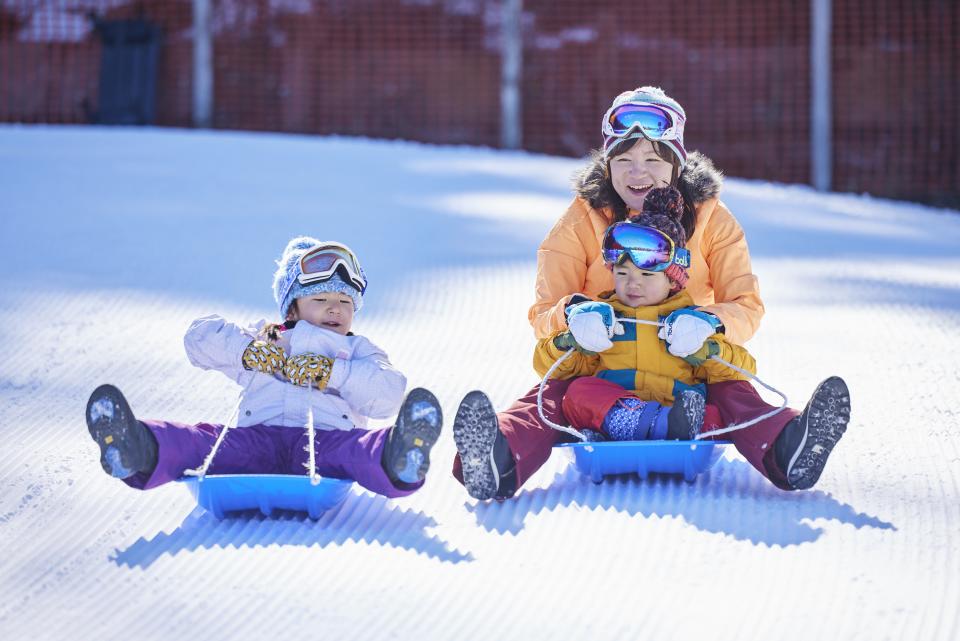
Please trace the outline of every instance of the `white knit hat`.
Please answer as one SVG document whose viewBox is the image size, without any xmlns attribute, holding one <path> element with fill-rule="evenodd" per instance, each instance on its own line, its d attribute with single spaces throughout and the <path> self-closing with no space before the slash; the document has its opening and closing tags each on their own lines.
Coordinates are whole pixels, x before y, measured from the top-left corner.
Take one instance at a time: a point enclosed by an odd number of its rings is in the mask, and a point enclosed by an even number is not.
<svg viewBox="0 0 960 641">
<path fill-rule="evenodd" d="M 615 108 L 628 104 L 649 104 L 665 108 L 679 116 L 681 121 L 685 122 L 686 116 L 683 107 L 676 101 L 670 97 L 659 87 L 645 86 L 633 90 L 623 92 L 615 98 L 610 108 L 606 113 L 605 120 Z M 674 140 L 665 140 L 659 141 L 670 148 L 679 160 L 681 169 L 685 164 L 687 155 L 684 147 L 682 129 Z M 643 133 L 637 129 L 622 137 L 605 137 L 604 146 L 604 155 L 608 154 L 612 147 L 621 141 L 645 137 Z"/>
<path fill-rule="evenodd" d="M 337 292 L 351 297 L 356 313 L 363 307 L 363 293 L 335 273 L 329 279 L 304 285 L 299 282 L 298 278 L 301 274 L 300 259 L 312 249 L 328 243 L 306 236 L 300 236 L 289 241 L 281 257 L 277 262 L 278 268 L 275 274 L 273 285 L 274 296 L 282 319 L 286 318 L 288 310 L 295 299 L 325 292 Z"/>
</svg>

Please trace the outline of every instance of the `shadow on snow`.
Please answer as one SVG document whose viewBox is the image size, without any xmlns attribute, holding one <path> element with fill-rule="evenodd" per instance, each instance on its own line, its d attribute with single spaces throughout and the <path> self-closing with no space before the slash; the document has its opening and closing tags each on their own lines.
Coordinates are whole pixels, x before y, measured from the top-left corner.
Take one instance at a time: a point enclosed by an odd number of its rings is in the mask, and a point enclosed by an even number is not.
<svg viewBox="0 0 960 641">
<path fill-rule="evenodd" d="M 172 533 L 161 532 L 149 540 L 142 537 L 110 559 L 119 565 L 147 568 L 165 553 L 173 556 L 182 551 L 230 547 L 303 546 L 338 546 L 350 541 L 381 545 L 410 550 L 444 562 L 456 563 L 474 560 L 472 555 L 449 547 L 447 542 L 427 533 L 426 529 L 437 527 L 436 521 L 421 512 L 398 507 L 387 499 L 376 495 L 351 493 L 341 505 L 326 512 L 315 522 L 302 513 L 277 511 L 273 517 L 266 517 L 254 510 L 236 513 L 233 517 L 219 520 L 202 508 L 195 508 Z"/>
<path fill-rule="evenodd" d="M 515 534 L 523 529 L 528 516 L 565 507 L 577 506 L 591 510 L 612 510 L 640 517 L 676 517 L 705 532 L 724 534 L 755 544 L 788 546 L 817 541 L 824 530 L 807 522 L 823 518 L 854 526 L 896 530 L 894 525 L 838 501 L 823 491 L 785 492 L 774 487 L 746 462 L 721 460 L 710 472 L 700 475 L 694 483 L 686 483 L 680 477 L 652 475 L 644 482 L 634 475 L 609 476 L 602 484 L 594 484 L 571 465 L 554 477 L 549 487 L 520 492 L 510 501 L 467 504 L 481 526 L 490 531 Z"/>
</svg>

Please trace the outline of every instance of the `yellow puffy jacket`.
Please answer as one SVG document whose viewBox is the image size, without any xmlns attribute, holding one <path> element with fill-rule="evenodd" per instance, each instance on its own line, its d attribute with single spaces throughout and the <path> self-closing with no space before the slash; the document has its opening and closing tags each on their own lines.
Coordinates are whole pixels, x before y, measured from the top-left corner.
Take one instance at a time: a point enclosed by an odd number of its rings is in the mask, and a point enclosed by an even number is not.
<svg viewBox="0 0 960 641">
<path fill-rule="evenodd" d="M 679 358 L 668 353 L 665 343 L 657 335 L 658 328 L 652 325 L 623 323 L 624 334 L 613 337 L 613 347 L 592 357 L 575 350 L 557 369 L 551 377 L 564 379 L 592 375 L 617 383 L 626 389 L 636 392 L 641 399 L 655 401 L 671 406 L 678 387 L 728 380 L 746 380 L 747 377 L 711 359 L 696 367 Z M 693 304 L 693 298 L 684 290 L 656 305 L 633 308 L 621 303 L 612 291 L 598 297 L 613 307 L 617 317 L 658 321 L 673 311 Z M 720 347 L 719 357 L 751 373 L 757 372 L 755 360 L 744 347 L 730 343 L 722 334 L 715 334 L 711 337 Z M 534 367 L 542 378 L 553 364 L 565 353 L 555 346 L 553 340 L 561 331 L 539 341 L 534 354 Z"/>
</svg>

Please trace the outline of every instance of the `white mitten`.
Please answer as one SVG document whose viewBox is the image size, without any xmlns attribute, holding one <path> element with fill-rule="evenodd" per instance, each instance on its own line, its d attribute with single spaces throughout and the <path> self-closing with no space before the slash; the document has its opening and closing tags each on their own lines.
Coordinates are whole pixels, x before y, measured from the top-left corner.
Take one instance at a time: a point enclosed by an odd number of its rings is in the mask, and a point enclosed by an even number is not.
<svg viewBox="0 0 960 641">
<path fill-rule="evenodd" d="M 677 310 L 666 318 L 657 335 L 666 342 L 669 353 L 682 358 L 698 351 L 709 337 L 716 333 L 718 325 L 705 313 L 694 310 Z"/>
<path fill-rule="evenodd" d="M 613 308 L 608 303 L 594 302 L 586 302 L 575 306 L 571 309 L 567 319 L 569 330 L 579 346 L 588 351 L 598 353 L 606 350 L 614 346 L 610 339 L 617 333 L 623 333 L 622 327 L 616 321 Z M 619 328 L 619 332 L 615 331 Z"/>
</svg>

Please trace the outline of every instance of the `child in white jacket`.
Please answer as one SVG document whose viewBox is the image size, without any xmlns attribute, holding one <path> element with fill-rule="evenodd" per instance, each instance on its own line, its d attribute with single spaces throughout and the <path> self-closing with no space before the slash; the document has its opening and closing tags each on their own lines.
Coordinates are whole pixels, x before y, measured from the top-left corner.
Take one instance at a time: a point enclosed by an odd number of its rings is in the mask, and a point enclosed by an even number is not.
<svg viewBox="0 0 960 641">
<path fill-rule="evenodd" d="M 236 428 L 228 431 L 211 463 L 208 474 L 306 474 L 308 409 L 313 413 L 316 472 L 322 476 L 353 480 L 371 491 L 391 498 L 410 494 L 421 486 L 429 465 L 429 454 L 442 428 L 442 412 L 435 396 L 419 387 L 403 398 L 406 378 L 392 366 L 384 352 L 366 338 L 350 333 L 354 313 L 361 308 L 367 280 L 354 253 L 344 245 L 301 236 L 288 242 L 274 279 L 274 293 L 284 324 L 260 324 L 246 329 L 215 315 L 194 320 L 183 339 L 189 360 L 199 368 L 219 370 L 242 386 Z M 148 489 L 181 477 L 184 471 L 201 465 L 225 426 L 203 423 L 192 425 L 159 420 L 136 420 L 120 390 L 104 384 L 93 392 L 87 403 L 86 420 L 90 434 L 99 445 L 103 470 L 135 488 Z M 367 430 L 367 418 L 388 418 L 399 411 L 396 422 L 390 429 Z"/>
</svg>

